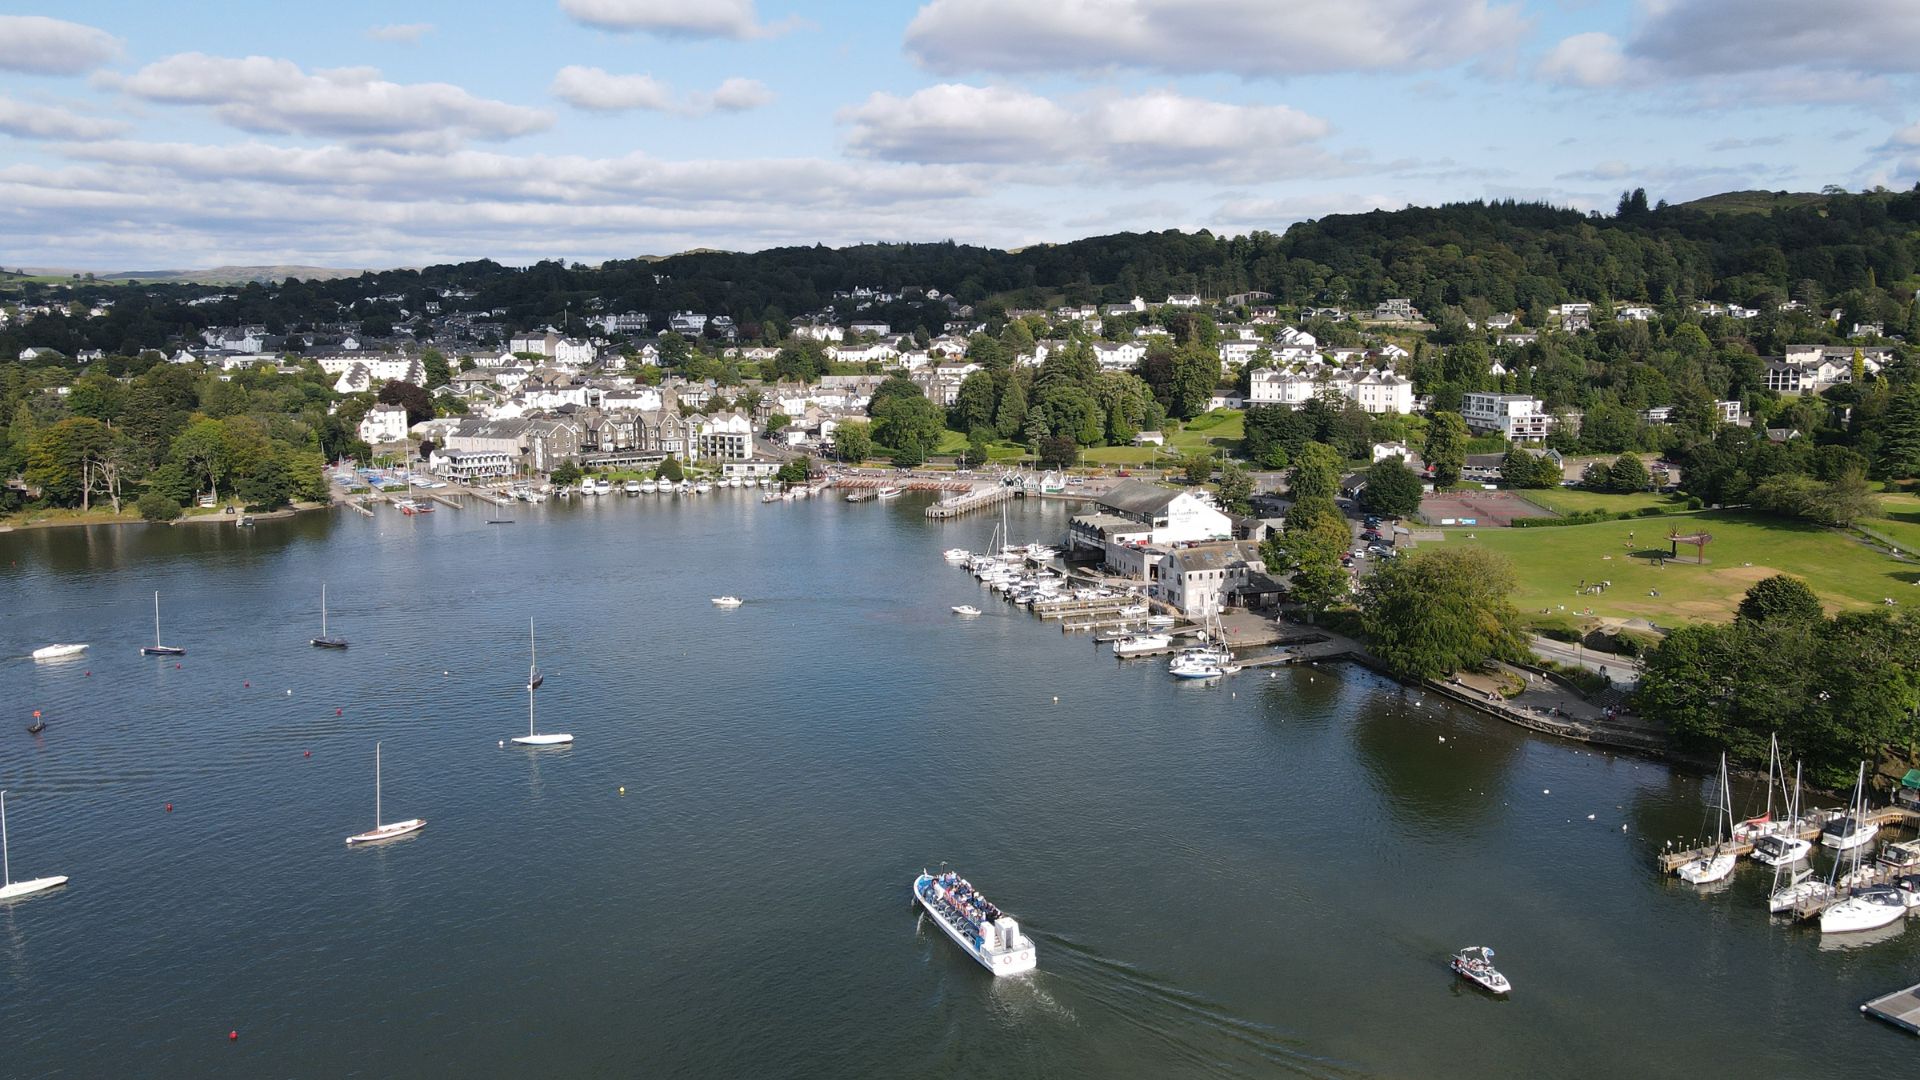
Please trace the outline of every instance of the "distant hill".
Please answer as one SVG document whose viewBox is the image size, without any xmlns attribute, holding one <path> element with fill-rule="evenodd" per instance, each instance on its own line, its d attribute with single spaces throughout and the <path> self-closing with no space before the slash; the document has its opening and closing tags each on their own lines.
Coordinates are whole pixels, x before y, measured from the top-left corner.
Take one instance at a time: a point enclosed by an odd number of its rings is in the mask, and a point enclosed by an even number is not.
<svg viewBox="0 0 1920 1080">
<path fill-rule="evenodd" d="M 1825 205 L 1832 196 L 1819 193 L 1753 190 L 1722 193 L 1679 204 L 1678 207 L 1713 214 L 1771 213 L 1776 210 Z"/>
<path fill-rule="evenodd" d="M 263 266 L 226 266 L 197 270 L 146 270 L 94 273 L 93 280 L 103 283 L 121 283 L 136 281 L 143 283 L 220 285 L 281 281 L 291 277 L 306 280 L 331 280 L 356 277 L 373 271 L 366 269 L 349 269 L 290 264 Z M 24 275 L 54 281 L 70 278 L 77 272 L 69 269 L 23 267 Z M 9 277 L 17 276 L 10 272 L 0 272 Z"/>
</svg>

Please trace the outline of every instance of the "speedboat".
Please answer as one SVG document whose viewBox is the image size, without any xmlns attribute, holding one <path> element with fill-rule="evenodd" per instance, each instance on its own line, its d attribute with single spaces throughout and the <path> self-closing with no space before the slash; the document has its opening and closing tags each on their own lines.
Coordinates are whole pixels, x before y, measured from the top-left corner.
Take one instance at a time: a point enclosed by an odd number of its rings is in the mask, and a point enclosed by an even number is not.
<svg viewBox="0 0 1920 1080">
<path fill-rule="evenodd" d="M 1812 842 L 1781 833 L 1772 833 L 1761 836 L 1754 841 L 1753 854 L 1754 859 L 1766 865 L 1775 867 L 1794 864 L 1808 857 L 1812 847 Z"/>
<path fill-rule="evenodd" d="M 1463 978 L 1495 994 L 1508 994 L 1511 989 L 1511 982 L 1493 966 L 1492 960 L 1495 954 L 1490 947 L 1474 946 L 1462 949 L 1450 958 L 1450 967 Z"/>
<path fill-rule="evenodd" d="M 593 487 L 596 495 L 607 495 L 612 489 L 612 485 L 610 481 L 603 479 L 595 480 Z"/>
<path fill-rule="evenodd" d="M 1171 628 L 1177 621 L 1172 615 L 1157 614 L 1148 617 L 1145 621 L 1147 626 L 1154 628 Z"/>
<path fill-rule="evenodd" d="M 636 496 L 642 493 L 642 484 L 636 480 L 629 480 L 624 483 L 623 488 L 624 493 L 629 496 Z"/>
<path fill-rule="evenodd" d="M 1879 862 L 1889 867 L 1902 870 L 1920 869 L 1920 839 L 1891 843 L 1882 849 L 1878 857 Z"/>
<path fill-rule="evenodd" d="M 78 644 L 65 643 L 45 646 L 32 651 L 31 656 L 33 660 L 49 660 L 66 658 L 76 656 L 86 651 L 90 645 L 82 643 Z"/>
<path fill-rule="evenodd" d="M 1732 852 L 1717 846 L 1714 850 L 1676 868 L 1676 874 L 1690 884 L 1705 884 L 1719 881 L 1727 877 L 1733 870 L 1738 857 Z"/>
<path fill-rule="evenodd" d="M 1888 925 L 1904 917 L 1908 909 L 1902 890 L 1894 886 L 1871 886 L 1831 905 L 1820 913 L 1820 928 L 1823 933 L 1841 933 L 1865 931 Z"/>
<path fill-rule="evenodd" d="M 981 610 L 971 605 L 956 605 L 951 608 L 953 613 L 963 616 L 977 616 L 981 614 Z"/>
<path fill-rule="evenodd" d="M 1145 618 L 1149 613 L 1148 605 L 1136 603 L 1122 606 L 1114 613 L 1120 618 Z"/>
<path fill-rule="evenodd" d="M 954 548 L 945 550 L 943 557 L 948 563 L 966 563 L 971 557 L 971 552 L 962 548 Z"/>
<path fill-rule="evenodd" d="M 744 603 L 740 598 L 728 595 L 711 598 L 711 603 L 715 606 L 728 609 L 740 607 Z"/>
<path fill-rule="evenodd" d="M 903 494 L 903 489 L 890 485 L 881 487 L 876 494 L 877 499 L 882 501 L 889 500 L 896 498 Z"/>
<path fill-rule="evenodd" d="M 1869 843 L 1878 832 L 1878 825 L 1851 814 L 1827 822 L 1820 832 L 1820 845 L 1836 850 L 1844 851 Z"/>
<path fill-rule="evenodd" d="M 1172 639 L 1169 635 L 1148 633 L 1131 635 L 1115 641 L 1112 646 L 1114 654 L 1120 658 L 1165 650 L 1170 647 Z"/>
<path fill-rule="evenodd" d="M 657 481 L 651 480 L 640 483 L 640 490 L 642 494 L 655 494 L 658 490 L 658 485 Z"/>
<path fill-rule="evenodd" d="M 1002 912 L 956 873 L 949 871 L 935 875 L 923 869 L 913 884 L 913 898 L 957 945 L 996 976 L 1008 976 L 1033 971 L 1037 965 L 1037 952 L 1032 939 L 1022 934 L 1018 922 Z"/>
</svg>

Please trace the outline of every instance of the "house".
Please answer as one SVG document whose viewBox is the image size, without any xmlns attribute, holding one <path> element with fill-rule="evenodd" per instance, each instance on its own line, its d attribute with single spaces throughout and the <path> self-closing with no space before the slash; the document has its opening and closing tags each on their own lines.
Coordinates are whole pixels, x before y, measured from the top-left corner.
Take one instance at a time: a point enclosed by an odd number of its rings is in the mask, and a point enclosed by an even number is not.
<svg viewBox="0 0 1920 1080">
<path fill-rule="evenodd" d="M 395 405 L 375 405 L 368 411 L 357 427 L 359 437 L 369 444 L 378 445 L 403 441 L 408 434 L 408 420 L 406 408 Z"/>
<path fill-rule="evenodd" d="M 1144 358 L 1147 351 L 1146 346 L 1138 341 L 1127 342 L 1091 342 L 1094 357 L 1101 370 L 1115 370 L 1124 371 L 1134 369 Z"/>
<path fill-rule="evenodd" d="M 732 460 L 737 461 L 751 459 L 754 455 L 754 427 L 752 419 L 735 409 L 697 418 L 694 422 L 695 445 L 697 456 L 702 459 Z"/>
<path fill-rule="evenodd" d="M 1591 328 L 1592 304 L 1585 302 L 1571 302 L 1549 309 L 1549 314 L 1558 320 L 1559 329 L 1568 334 Z"/>
<path fill-rule="evenodd" d="M 696 337 L 704 334 L 709 319 L 708 315 L 691 312 L 674 312 L 669 320 L 669 330 L 684 336 Z"/>
<path fill-rule="evenodd" d="M 867 334 L 882 337 L 888 336 L 894 333 L 890 324 L 885 322 L 863 321 L 854 321 L 848 329 L 855 335 Z"/>
<path fill-rule="evenodd" d="M 1202 491 L 1173 489 L 1135 480 L 1118 483 L 1096 500 L 1111 513 L 1128 518 L 1148 528 L 1148 542 L 1160 546 L 1193 543 L 1231 536 L 1231 523 L 1226 513 L 1215 505 L 1210 494 Z"/>
<path fill-rule="evenodd" d="M 793 325 L 792 332 L 795 337 L 825 342 L 838 342 L 844 339 L 845 331 L 842 327 L 826 322 L 808 322 Z"/>
<path fill-rule="evenodd" d="M 1232 596 L 1248 582 L 1249 574 L 1265 574 L 1265 566 L 1257 544 L 1246 540 L 1176 546 L 1154 565 L 1149 594 L 1173 606 L 1190 619 L 1202 619 L 1217 613 L 1227 606 Z"/>
<path fill-rule="evenodd" d="M 1249 307 L 1274 300 L 1274 295 L 1268 292 L 1254 290 L 1226 296 L 1222 302 L 1227 307 Z"/>
<path fill-rule="evenodd" d="M 1171 294 L 1165 299 L 1164 306 L 1192 309 L 1200 307 L 1204 301 L 1198 295 L 1190 294 Z"/>
<path fill-rule="evenodd" d="M 1630 321 L 1647 322 L 1656 317 L 1657 313 L 1653 307 L 1645 305 L 1626 305 L 1616 309 L 1615 318 L 1617 322 L 1626 322 Z"/>
<path fill-rule="evenodd" d="M 436 448 L 429 460 L 429 469 L 433 473 L 461 483 L 470 483 L 477 480 L 506 477 L 514 473 L 517 456 L 504 451 L 495 450 L 481 451 L 450 451 Z"/>
<path fill-rule="evenodd" d="M 1404 442 L 1400 442 L 1374 443 L 1371 448 L 1371 461 L 1376 463 L 1397 457 L 1409 461 L 1414 460 L 1415 456 Z"/>
<path fill-rule="evenodd" d="M 1410 298 L 1392 298 L 1381 301 L 1376 305 L 1373 316 L 1377 321 L 1417 321 L 1421 314 L 1413 307 Z"/>
<path fill-rule="evenodd" d="M 1883 322 L 1870 322 L 1868 323 L 1854 323 L 1848 335 L 1849 338 L 1876 338 L 1885 336 Z"/>
<path fill-rule="evenodd" d="M 1157 431 L 1142 431 L 1137 433 L 1132 440 L 1134 446 L 1165 446 L 1164 432 Z"/>
<path fill-rule="evenodd" d="M 557 363 L 579 367 L 590 366 L 596 358 L 597 352 L 593 345 L 585 341 L 565 337 L 554 344 L 554 351 L 550 354 Z"/>
<path fill-rule="evenodd" d="M 1497 432 L 1512 441 L 1535 441 L 1543 439 L 1555 428 L 1556 420 L 1539 399 L 1524 396 L 1482 392 L 1470 392 L 1463 395 L 1461 415 L 1470 429 L 1483 432 Z"/>
<path fill-rule="evenodd" d="M 727 460 L 722 463 L 722 476 L 731 479 L 757 480 L 774 476 L 781 466 L 782 462 L 769 458 L 750 458 L 743 460 Z"/>
<path fill-rule="evenodd" d="M 1218 347 L 1218 351 L 1223 370 L 1230 365 L 1246 363 L 1253 360 L 1255 352 L 1267 347 L 1264 341 L 1241 339 L 1222 339 Z"/>
<path fill-rule="evenodd" d="M 650 317 L 644 314 L 630 311 L 624 313 L 603 315 L 589 322 L 598 326 L 604 333 L 645 334 L 650 328 Z"/>
<path fill-rule="evenodd" d="M 1485 324 L 1489 329 L 1504 330 L 1511 328 L 1516 322 L 1515 316 L 1509 312 L 1499 312 L 1488 317 Z"/>
<path fill-rule="evenodd" d="M 1390 371 L 1381 369 L 1351 381 L 1347 396 L 1354 401 L 1362 411 L 1372 414 L 1410 414 L 1414 409 L 1413 381 Z"/>
</svg>

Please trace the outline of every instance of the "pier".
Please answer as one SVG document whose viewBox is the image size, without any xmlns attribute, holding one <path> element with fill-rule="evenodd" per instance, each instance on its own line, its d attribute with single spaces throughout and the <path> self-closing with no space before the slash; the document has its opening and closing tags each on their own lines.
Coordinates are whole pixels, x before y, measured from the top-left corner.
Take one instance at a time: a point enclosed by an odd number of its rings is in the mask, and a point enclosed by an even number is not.
<svg viewBox="0 0 1920 1080">
<path fill-rule="evenodd" d="M 974 510 L 997 505 L 1014 497 L 1017 489 L 1002 484 L 979 484 L 942 500 L 926 509 L 925 513 L 928 518 L 942 519 L 960 516 Z"/>
<path fill-rule="evenodd" d="M 1862 1013 L 1892 1025 L 1911 1034 L 1920 1035 L 1920 983 L 1879 997 L 1859 1006 Z"/>
<path fill-rule="evenodd" d="M 1865 820 L 1879 826 L 1902 826 L 1911 828 L 1920 823 L 1920 813 L 1903 807 L 1884 807 L 1866 813 Z M 1663 873 L 1670 873 L 1685 863 L 1706 857 L 1714 852 L 1714 845 L 1680 852 L 1662 852 L 1657 857 L 1658 866 Z M 1830 811 L 1826 816 L 1820 816 L 1814 822 L 1795 831 L 1794 838 L 1818 842 L 1821 826 L 1833 816 Z M 1749 842 L 1736 843 L 1729 840 L 1722 850 L 1732 851 L 1737 857 L 1752 853 L 1753 844 Z M 1817 914 L 1820 908 L 1815 908 L 1812 914 Z"/>
</svg>

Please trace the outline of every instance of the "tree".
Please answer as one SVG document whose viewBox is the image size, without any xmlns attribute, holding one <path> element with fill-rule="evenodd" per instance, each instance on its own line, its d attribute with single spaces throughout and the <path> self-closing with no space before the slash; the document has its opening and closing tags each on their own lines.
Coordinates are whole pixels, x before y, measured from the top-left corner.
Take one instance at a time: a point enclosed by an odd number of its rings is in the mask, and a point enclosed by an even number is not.
<svg viewBox="0 0 1920 1080">
<path fill-rule="evenodd" d="M 1221 465 L 1218 494 L 1221 505 L 1230 513 L 1248 516 L 1252 511 L 1251 499 L 1254 489 L 1254 482 L 1250 473 L 1239 464 L 1230 461 Z"/>
<path fill-rule="evenodd" d="M 1799 578 L 1777 574 L 1758 581 L 1746 591 L 1737 609 L 1737 617 L 1763 623 L 1771 619 L 1816 620 L 1824 617 L 1823 606 L 1813 591 Z"/>
<path fill-rule="evenodd" d="M 1215 351 L 1196 342 L 1192 342 L 1176 351 L 1172 364 L 1167 406 L 1168 414 L 1181 419 L 1188 419 L 1205 413 L 1220 379 L 1220 363 Z"/>
<path fill-rule="evenodd" d="M 1468 433 L 1464 420 L 1457 412 L 1436 412 L 1430 419 L 1426 441 L 1421 454 L 1422 459 L 1430 469 L 1436 489 L 1443 489 L 1459 481 L 1465 462 Z"/>
<path fill-rule="evenodd" d="M 553 484 L 564 487 L 568 487 L 579 483 L 583 476 L 583 472 L 577 463 L 571 460 L 566 460 L 550 472 L 550 479 Z"/>
<path fill-rule="evenodd" d="M 1488 660 L 1524 654 L 1518 614 L 1508 599 L 1515 582 L 1512 566 L 1499 554 L 1477 547 L 1423 549 L 1382 563 L 1366 580 L 1361 593 L 1361 621 L 1371 649 L 1398 676 L 1425 679 L 1479 666 Z"/>
<path fill-rule="evenodd" d="M 1607 471 L 1607 489 L 1617 493 L 1636 493 L 1648 491 L 1652 485 L 1651 475 L 1637 456 L 1629 453 L 1620 455 Z"/>
<path fill-rule="evenodd" d="M 1404 458 L 1394 457 L 1377 462 L 1367 470 L 1360 500 L 1364 508 L 1373 513 L 1388 517 L 1410 517 L 1419 511 L 1424 484 L 1417 473 L 1405 464 Z"/>
<path fill-rule="evenodd" d="M 1502 483 L 1512 488 L 1538 489 L 1559 487 L 1562 476 L 1561 467 L 1555 459 L 1546 454 L 1533 452 L 1517 444 L 1509 447 L 1502 459 L 1501 470 Z"/>
<path fill-rule="evenodd" d="M 1211 455 L 1196 453 L 1183 458 L 1180 468 L 1187 483 L 1196 485 L 1205 483 L 1210 480 L 1216 463 Z"/>
<path fill-rule="evenodd" d="M 962 381 L 958 389 L 955 404 L 950 413 L 949 425 L 955 430 L 965 432 L 992 426 L 997 398 L 997 391 L 994 376 L 985 370 L 970 373 Z M 975 335 L 981 339 L 985 335 Z"/>
<path fill-rule="evenodd" d="M 903 468 L 920 465 L 934 452 L 945 432 L 943 412 L 924 397 L 918 386 L 905 379 L 889 378 L 875 393 L 869 407 L 872 424 L 871 434 L 873 441 L 892 450 L 894 464 Z M 911 394 L 899 391 L 883 396 L 881 391 L 901 384 L 911 390 Z"/>
<path fill-rule="evenodd" d="M 786 484 L 805 484 L 811 477 L 811 459 L 804 454 L 782 464 L 774 479 Z"/>
<path fill-rule="evenodd" d="M 1878 466 L 1881 475 L 1894 479 L 1911 479 L 1920 476 L 1920 384 L 1910 383 L 1893 394 L 1877 426 L 1881 440 Z M 1920 310 L 1920 303 L 1915 303 L 1916 310 Z"/>
<path fill-rule="evenodd" d="M 668 455 L 656 469 L 656 479 L 678 483 L 685 478 L 684 470 L 678 459 L 672 455 Z"/>
<path fill-rule="evenodd" d="M 668 367 L 684 367 L 692 355 L 691 345 L 685 337 L 673 330 L 661 335 L 657 343 L 661 365 Z"/>
<path fill-rule="evenodd" d="M 451 384 L 452 374 L 445 355 L 439 349 L 428 349 L 423 353 L 422 360 L 426 385 L 430 390 Z"/>
<path fill-rule="evenodd" d="M 868 424 L 855 421 L 845 421 L 837 425 L 831 437 L 833 450 L 836 456 L 844 461 L 857 464 L 867 459 L 872 453 L 872 441 Z"/>
<path fill-rule="evenodd" d="M 1047 436 L 1040 440 L 1037 452 L 1040 465 L 1049 468 L 1063 469 L 1070 468 L 1078 463 L 1080 451 L 1076 440 L 1068 436 Z"/>
<path fill-rule="evenodd" d="M 995 416 L 995 426 L 1001 438 L 1012 439 L 1021 435 L 1025 431 L 1028 417 L 1028 405 L 1025 384 L 1021 376 L 1017 372 L 1009 374 L 1001 393 Z"/>
<path fill-rule="evenodd" d="M 776 412 L 769 415 L 764 428 L 765 437 L 772 438 L 791 425 L 792 418 L 785 414 Z"/>
<path fill-rule="evenodd" d="M 777 379 L 793 381 L 808 384 L 815 382 L 831 368 L 821 342 L 810 338 L 792 339 L 782 346 L 771 363 L 771 373 Z"/>
<path fill-rule="evenodd" d="M 1318 497 L 1326 499 L 1330 504 L 1339 493 L 1339 470 L 1341 462 L 1337 451 L 1323 443 L 1307 443 L 1298 456 L 1288 478 L 1288 492 L 1290 497 L 1297 502 Z"/>
<path fill-rule="evenodd" d="M 165 522 L 174 520 L 180 517 L 182 512 L 181 504 L 160 491 L 150 489 L 141 495 L 134 505 L 144 521 L 152 522 Z"/>
<path fill-rule="evenodd" d="M 1351 590 L 1351 579 L 1341 560 L 1353 538 L 1349 527 L 1330 496 L 1314 495 L 1297 499 L 1289 509 L 1282 531 L 1263 540 L 1262 556 L 1270 573 L 1287 574 L 1290 599 L 1306 608 L 1310 615 L 1322 611 L 1345 598 Z"/>
<path fill-rule="evenodd" d="M 382 404 L 397 405 L 405 408 L 409 426 L 431 419 L 435 416 L 432 396 L 425 388 L 399 380 L 390 380 L 382 386 L 377 395 L 377 401 Z"/>
</svg>

